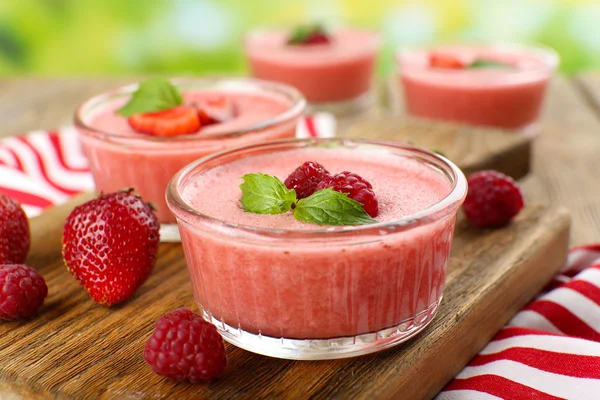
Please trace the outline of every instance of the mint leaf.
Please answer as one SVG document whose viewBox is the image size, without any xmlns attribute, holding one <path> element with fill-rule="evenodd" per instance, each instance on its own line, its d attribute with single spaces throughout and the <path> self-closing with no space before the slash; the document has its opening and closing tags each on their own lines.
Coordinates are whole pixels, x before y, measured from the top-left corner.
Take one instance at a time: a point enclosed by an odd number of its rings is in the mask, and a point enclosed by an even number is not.
<svg viewBox="0 0 600 400">
<path fill-rule="evenodd" d="M 293 211 L 295 218 L 299 220 L 320 225 L 356 225 L 376 223 L 377 221 L 369 216 L 360 203 L 349 198 L 347 194 L 334 191 L 330 188 L 316 191 L 310 196 L 300 200 Z"/>
<path fill-rule="evenodd" d="M 167 80 L 163 78 L 150 78 L 140 84 L 136 92 L 133 93 L 129 102 L 117 111 L 121 115 L 125 117 L 129 117 L 135 114 L 160 111 L 169 109 L 183 104 L 183 99 L 177 88 Z"/>
<path fill-rule="evenodd" d="M 476 68 L 474 69 L 481 68 L 513 68 L 513 66 L 509 64 L 490 60 L 486 60 L 482 59 L 481 60 L 477 60 L 473 62 L 469 65 L 469 68 Z"/>
<path fill-rule="evenodd" d="M 276 177 L 260 173 L 246 174 L 241 178 L 245 181 L 240 186 L 242 193 L 241 201 L 244 211 L 260 214 L 279 214 L 290 210 L 296 201 L 296 194 L 295 190 L 290 190 Z"/>
</svg>

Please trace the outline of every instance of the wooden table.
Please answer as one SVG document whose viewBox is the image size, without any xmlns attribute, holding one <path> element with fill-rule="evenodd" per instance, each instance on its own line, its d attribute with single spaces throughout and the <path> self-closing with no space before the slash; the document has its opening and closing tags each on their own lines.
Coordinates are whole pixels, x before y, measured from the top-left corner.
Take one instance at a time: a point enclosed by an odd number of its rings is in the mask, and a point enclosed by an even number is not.
<svg viewBox="0 0 600 400">
<path fill-rule="evenodd" d="M 571 211 L 573 219 L 572 238 L 573 245 L 600 241 L 600 72 L 571 78 L 563 77 L 556 78 L 551 87 L 543 118 L 543 134 L 534 142 L 533 171 L 523 182 L 527 200 L 533 202 L 546 203 L 566 206 Z M 0 81 L 0 137 L 37 129 L 51 129 L 70 123 L 74 108 L 84 100 L 106 89 L 132 82 L 131 78 L 25 78 Z M 343 127 L 352 121 L 341 121 Z"/>
</svg>

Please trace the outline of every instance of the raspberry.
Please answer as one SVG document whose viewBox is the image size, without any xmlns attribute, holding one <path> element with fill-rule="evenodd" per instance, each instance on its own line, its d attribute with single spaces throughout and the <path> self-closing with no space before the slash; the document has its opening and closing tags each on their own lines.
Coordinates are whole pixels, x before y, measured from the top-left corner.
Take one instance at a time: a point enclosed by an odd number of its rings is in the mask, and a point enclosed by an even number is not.
<svg viewBox="0 0 600 400">
<path fill-rule="evenodd" d="M 42 305 L 48 293 L 47 286 L 43 277 L 34 269 L 28 266 L 20 264 L 10 264 L 8 265 L 0 265 L 0 320 L 12 320 L 30 317 L 34 315 Z"/>
<path fill-rule="evenodd" d="M 319 44 L 329 44 L 331 41 L 329 37 L 329 36 L 322 32 L 315 32 L 308 36 L 304 42 L 302 44 L 308 45 Z"/>
<path fill-rule="evenodd" d="M 494 228 L 502 227 L 510 222 L 512 218 L 516 216 L 524 206 L 524 202 L 522 194 L 518 185 L 513 179 L 505 175 L 495 171 L 482 171 L 472 175 L 468 181 L 469 189 L 463 207 L 465 213 L 470 223 L 476 227 L 481 228 L 489 227 Z"/>
<path fill-rule="evenodd" d="M 318 185 L 316 190 L 321 190 L 327 188 L 331 188 L 335 191 L 348 194 L 348 197 L 362 204 L 364 209 L 371 217 L 375 218 L 378 213 L 378 202 L 377 200 L 371 184 L 366 180 L 358 175 L 347 171 L 345 171 L 333 176 L 325 177 Z"/>
<path fill-rule="evenodd" d="M 214 325 L 207 322 L 199 315 L 194 313 L 188 309 L 180 308 L 164 315 L 157 320 L 155 330 L 145 346 L 144 357 L 146 361 L 157 374 L 179 381 L 188 381 L 193 383 L 213 380 L 223 375 L 227 362 L 226 349 L 222 338 Z"/>
<path fill-rule="evenodd" d="M 297 199 L 301 199 L 311 195 L 315 192 L 318 184 L 326 177 L 330 176 L 329 172 L 319 163 L 312 161 L 307 161 L 293 171 L 286 179 L 284 183 L 287 188 L 296 190 Z"/>
</svg>

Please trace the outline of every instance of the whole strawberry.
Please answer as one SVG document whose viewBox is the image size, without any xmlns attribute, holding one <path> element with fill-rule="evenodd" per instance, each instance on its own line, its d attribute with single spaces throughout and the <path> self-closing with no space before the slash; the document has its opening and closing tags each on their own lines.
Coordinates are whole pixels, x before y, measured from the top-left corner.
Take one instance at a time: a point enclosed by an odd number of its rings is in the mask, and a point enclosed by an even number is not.
<svg viewBox="0 0 600 400">
<path fill-rule="evenodd" d="M 25 261 L 30 245 L 30 233 L 28 220 L 20 204 L 15 200 L 5 195 L 0 194 L 0 264 L 19 264 Z"/>
<path fill-rule="evenodd" d="M 467 218 L 473 226 L 480 228 L 498 228 L 506 225 L 520 212 L 524 205 L 524 200 L 520 189 L 518 185 L 513 179 L 508 176 L 492 170 L 478 172 L 470 176 L 468 180 L 468 193 L 463 204 L 463 209 Z"/>
<path fill-rule="evenodd" d="M 153 209 L 131 190 L 103 195 L 74 209 L 67 219 L 63 234 L 63 258 L 68 269 L 89 293 L 93 300 L 100 304 L 110 306 L 128 300 L 149 276 L 156 262 L 159 240 L 159 224 Z"/>
<path fill-rule="evenodd" d="M 34 269 L 25 265 L 13 264 L 11 265 L 0 265 L 0 320 L 13 320 L 30 317 L 37 313 L 48 293 L 47 286 L 43 277 Z"/>
<path fill-rule="evenodd" d="M 154 332 L 145 345 L 144 356 L 145 361 L 151 366 L 155 373 L 179 381 L 188 381 L 193 383 L 213 380 L 223 375 L 227 362 L 226 350 L 223 340 L 215 326 L 206 321 L 199 315 L 194 313 L 188 309 L 181 308 L 166 314 L 157 320 Z"/>
</svg>

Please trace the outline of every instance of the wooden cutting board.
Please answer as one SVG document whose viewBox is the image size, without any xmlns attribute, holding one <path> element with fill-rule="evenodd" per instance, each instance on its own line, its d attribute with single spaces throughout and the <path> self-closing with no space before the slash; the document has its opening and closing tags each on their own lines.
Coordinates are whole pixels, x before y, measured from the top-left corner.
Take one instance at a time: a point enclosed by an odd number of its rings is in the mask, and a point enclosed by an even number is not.
<svg viewBox="0 0 600 400">
<path fill-rule="evenodd" d="M 177 244 L 161 244 L 157 268 L 148 281 L 128 303 L 111 309 L 96 305 L 68 273 L 60 258 L 62 225 L 70 207 L 56 208 L 31 221 L 33 236 L 32 252 L 28 261 L 46 277 L 50 293 L 39 315 L 28 322 L 0 322 L 0 399 L 44 399 L 81 398 L 120 399 L 165 398 L 188 399 L 215 398 L 223 399 L 294 398 L 399 398 L 408 399 L 431 398 L 471 359 L 510 318 L 538 292 L 564 262 L 567 252 L 569 233 L 569 216 L 564 212 L 530 204 L 508 228 L 492 231 L 479 231 L 471 228 L 462 218 L 458 220 L 444 299 L 437 317 L 423 333 L 407 343 L 376 354 L 348 359 L 315 362 L 280 360 L 257 355 L 228 345 L 229 365 L 225 376 L 213 383 L 193 385 L 173 382 L 155 375 L 143 360 L 143 346 L 153 329 L 154 321 L 165 313 L 183 305 L 195 309 L 181 246 Z"/>
</svg>

